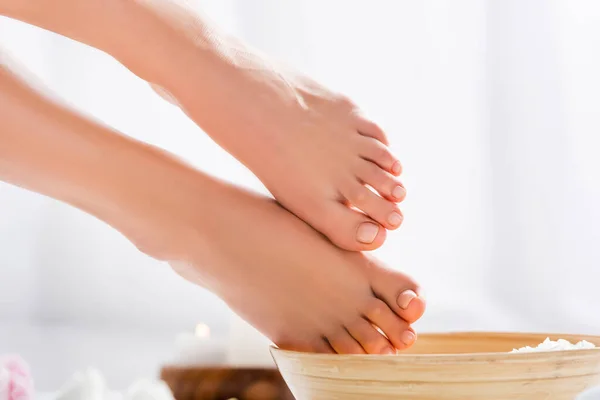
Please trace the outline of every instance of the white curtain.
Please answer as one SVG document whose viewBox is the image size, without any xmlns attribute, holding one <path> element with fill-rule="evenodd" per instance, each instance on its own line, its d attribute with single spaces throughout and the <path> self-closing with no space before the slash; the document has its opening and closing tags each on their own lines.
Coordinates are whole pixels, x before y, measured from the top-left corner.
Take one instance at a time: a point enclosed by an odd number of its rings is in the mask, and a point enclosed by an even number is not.
<svg viewBox="0 0 600 400">
<path fill-rule="evenodd" d="M 600 219 L 600 157 L 600 3 L 594 0 L 461 0 L 457 1 L 339 0 L 203 0 L 196 4 L 227 28 L 263 50 L 348 93 L 386 128 L 405 167 L 404 181 L 410 194 L 403 206 L 406 221 L 377 254 L 389 264 L 412 274 L 428 289 L 429 310 L 417 330 L 453 330 L 472 329 L 600 332 L 600 317 L 594 306 L 599 303 Z M 203 321 L 218 335 L 225 335 L 228 325 L 228 309 L 212 295 L 179 279 L 167 267 L 140 254 L 126 240 L 95 219 L 59 203 L 7 185 L 0 185 L 0 352 L 20 352 L 31 362 L 40 389 L 55 390 L 73 370 L 94 364 L 103 370 L 114 387 L 124 387 L 139 375 L 152 375 L 171 354 L 174 335 Z M 0 22 L 0 42 L 56 91 L 87 113 L 131 135 L 178 153 L 205 171 L 258 190 L 265 191 L 253 175 L 217 147 L 178 110 L 163 102 L 142 82 L 108 56 L 67 39 L 4 18 Z"/>
</svg>

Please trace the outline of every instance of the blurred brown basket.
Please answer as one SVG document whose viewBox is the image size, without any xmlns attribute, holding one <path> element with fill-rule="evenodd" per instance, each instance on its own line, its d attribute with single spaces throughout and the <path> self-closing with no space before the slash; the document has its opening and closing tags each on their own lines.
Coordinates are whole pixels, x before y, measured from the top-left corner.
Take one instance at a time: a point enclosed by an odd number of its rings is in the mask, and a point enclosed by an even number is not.
<svg viewBox="0 0 600 400">
<path fill-rule="evenodd" d="M 205 367 L 185 367 L 165 366 L 161 371 L 161 377 L 169 386 L 176 400 L 229 400 L 233 399 L 242 400 L 295 400 L 277 369 L 251 368 Z"/>
</svg>

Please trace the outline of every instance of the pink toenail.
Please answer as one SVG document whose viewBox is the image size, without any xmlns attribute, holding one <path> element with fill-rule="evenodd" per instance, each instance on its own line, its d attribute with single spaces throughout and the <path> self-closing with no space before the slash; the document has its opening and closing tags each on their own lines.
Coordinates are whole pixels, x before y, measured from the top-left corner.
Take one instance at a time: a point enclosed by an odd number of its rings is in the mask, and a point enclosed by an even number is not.
<svg viewBox="0 0 600 400">
<path fill-rule="evenodd" d="M 378 234 L 379 228 L 376 224 L 367 222 L 366 223 L 362 223 L 359 227 L 357 231 L 357 239 L 359 242 L 369 244 L 373 242 Z"/>
<path fill-rule="evenodd" d="M 382 353 L 385 355 L 396 355 L 397 353 L 397 351 L 396 350 L 391 348 L 392 347 L 387 347 L 389 348 L 384 349 Z"/>
<path fill-rule="evenodd" d="M 408 331 L 403 332 L 401 336 L 401 341 L 407 345 L 411 345 L 415 342 L 416 338 L 416 336 L 413 332 L 406 330 Z"/>
<path fill-rule="evenodd" d="M 404 187 L 400 186 L 397 186 L 393 189 L 392 194 L 394 198 L 399 199 L 404 198 L 405 194 L 406 196 L 406 191 Z"/>
<path fill-rule="evenodd" d="M 406 290 L 399 295 L 397 299 L 397 303 L 400 308 L 404 310 L 406 310 L 412 301 L 413 299 L 417 298 L 417 294 L 412 290 Z"/>
<path fill-rule="evenodd" d="M 396 212 L 392 212 L 388 218 L 389 225 L 396 226 L 400 225 L 403 219 L 403 218 L 400 214 Z"/>
<path fill-rule="evenodd" d="M 392 166 L 392 172 L 397 175 L 398 173 L 399 175 L 402 170 L 402 166 L 400 162 L 398 161 L 396 161 Z"/>
</svg>

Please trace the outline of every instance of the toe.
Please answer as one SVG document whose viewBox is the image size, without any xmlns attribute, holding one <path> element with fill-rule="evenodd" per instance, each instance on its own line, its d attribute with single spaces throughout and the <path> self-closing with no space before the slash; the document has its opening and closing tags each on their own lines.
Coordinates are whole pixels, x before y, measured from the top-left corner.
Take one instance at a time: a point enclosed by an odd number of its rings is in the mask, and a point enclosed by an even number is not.
<svg viewBox="0 0 600 400">
<path fill-rule="evenodd" d="M 413 323 L 420 319 L 425 312 L 426 304 L 425 300 L 423 296 L 416 293 L 409 289 L 400 293 L 397 297 L 396 301 L 401 311 L 399 311 L 409 323 Z"/>
<path fill-rule="evenodd" d="M 313 352 L 327 354 L 335 354 L 335 351 L 331 346 L 327 340 L 323 337 L 313 343 L 312 348 L 313 346 Z"/>
<path fill-rule="evenodd" d="M 300 335 L 300 338 L 296 337 L 292 339 L 294 335 L 290 335 L 285 338 L 281 338 L 274 341 L 275 345 L 279 348 L 286 350 L 301 352 L 319 352 L 319 349 L 323 349 L 322 345 L 319 342 L 320 337 L 315 339 L 311 337 L 310 339 L 305 335 Z"/>
<path fill-rule="evenodd" d="M 378 224 L 368 221 L 369 222 L 364 222 L 358 225 L 356 232 L 356 240 L 361 243 L 366 244 L 373 243 L 379 233 L 380 228 Z"/>
<path fill-rule="evenodd" d="M 355 321 L 347 325 L 348 332 L 352 335 L 357 342 L 359 342 L 367 354 L 376 354 L 389 355 L 397 353 L 395 349 L 387 338 L 383 335 L 368 321 L 362 318 L 360 318 Z M 388 307 L 382 303 L 386 308 Z M 390 310 L 389 312 L 394 315 Z"/>
<path fill-rule="evenodd" d="M 344 327 L 341 327 L 333 333 L 327 336 L 327 340 L 330 345 L 337 353 L 342 354 L 366 354 L 363 348 L 352 336 Z"/>
<path fill-rule="evenodd" d="M 373 138 L 363 137 L 360 141 L 360 149 L 358 150 L 361 157 L 376 164 L 381 168 L 396 176 L 400 175 L 402 171 L 402 165 L 398 160 L 391 152 L 388 147 Z"/>
<path fill-rule="evenodd" d="M 273 341 L 280 349 L 310 353 L 314 353 L 335 354 L 334 350 L 324 336 L 316 335 L 306 332 L 304 333 L 295 331 Z"/>
<path fill-rule="evenodd" d="M 360 134 L 366 137 L 370 137 L 375 139 L 385 145 L 390 144 L 384 131 L 380 126 L 364 116 L 360 114 L 356 114 L 356 118 L 357 130 Z"/>
<path fill-rule="evenodd" d="M 395 204 L 379 196 L 359 182 L 355 182 L 345 193 L 342 193 L 351 204 L 362 211 L 378 223 L 390 230 L 397 229 L 401 224 L 403 220 L 402 214 Z"/>
<path fill-rule="evenodd" d="M 422 291 L 417 283 L 405 274 L 382 267 L 376 260 L 372 259 L 368 262 L 377 266 L 374 268 L 369 268 L 371 275 L 372 273 L 371 282 L 372 288 L 377 297 L 384 301 L 396 314 L 409 323 L 413 323 L 419 319 L 423 314 L 425 310 L 425 301 L 422 294 Z"/>
<path fill-rule="evenodd" d="M 371 219 L 363 213 L 351 209 L 345 205 L 338 202 L 332 202 L 330 207 L 321 214 L 321 218 L 317 218 L 312 225 L 338 247 L 352 251 L 360 251 L 373 250 L 380 247 L 386 239 L 386 230 L 379 224 Z"/>
<path fill-rule="evenodd" d="M 357 174 L 357 178 L 377 191 L 378 193 L 389 201 L 400 202 L 404 200 L 406 196 L 406 191 L 403 185 L 399 182 L 389 173 L 385 171 L 378 166 L 369 161 L 364 160 L 362 164 L 358 169 Z"/>
<path fill-rule="evenodd" d="M 386 303 L 375 297 L 364 313 L 366 318 L 373 324 L 379 327 L 396 349 L 402 350 L 412 346 L 416 339 L 416 335 L 407 322 L 394 313 Z"/>
</svg>

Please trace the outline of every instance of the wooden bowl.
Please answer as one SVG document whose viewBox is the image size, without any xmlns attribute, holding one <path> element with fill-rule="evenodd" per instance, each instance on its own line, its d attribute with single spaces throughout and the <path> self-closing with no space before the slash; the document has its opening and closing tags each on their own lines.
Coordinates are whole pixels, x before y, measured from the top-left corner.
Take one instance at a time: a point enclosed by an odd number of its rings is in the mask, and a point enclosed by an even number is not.
<svg viewBox="0 0 600 400">
<path fill-rule="evenodd" d="M 230 399 L 243 400 L 294 400 L 292 395 L 283 380 L 279 372 L 274 368 L 249 368 L 209 367 L 194 367 L 166 366 L 161 369 L 161 379 L 167 383 L 176 400 L 226 400 Z"/>
<path fill-rule="evenodd" d="M 272 348 L 271 352 L 282 375 L 297 400 L 376 400 L 380 399 L 437 400 L 572 400 L 583 391 L 600 383 L 600 349 L 574 350 L 525 353 L 510 353 L 511 349 L 527 346 L 535 347 L 549 336 L 553 341 L 562 338 L 574 343 L 583 339 L 600 346 L 600 336 L 511 333 L 480 333 L 421 334 L 416 344 L 409 350 L 394 356 L 364 355 L 326 355 L 295 352 Z"/>
</svg>

